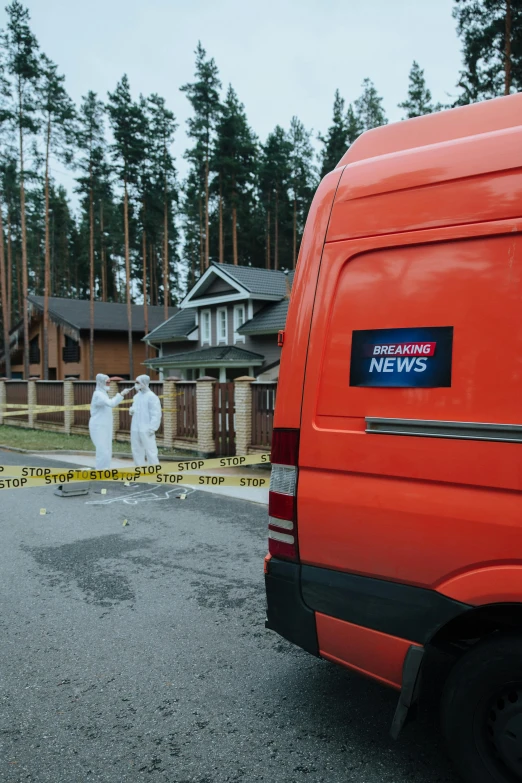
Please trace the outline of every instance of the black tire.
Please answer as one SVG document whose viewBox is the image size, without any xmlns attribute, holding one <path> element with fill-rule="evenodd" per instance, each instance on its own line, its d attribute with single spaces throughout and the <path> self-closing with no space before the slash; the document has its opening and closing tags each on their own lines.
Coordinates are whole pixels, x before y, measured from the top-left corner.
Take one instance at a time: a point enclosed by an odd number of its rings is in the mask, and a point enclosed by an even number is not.
<svg viewBox="0 0 522 783">
<path fill-rule="evenodd" d="M 470 783 L 519 783 L 522 779 L 522 635 L 518 633 L 499 633 L 478 644 L 460 658 L 451 671 L 445 684 L 441 705 L 441 716 L 442 728 L 450 755 L 462 778 Z"/>
</svg>

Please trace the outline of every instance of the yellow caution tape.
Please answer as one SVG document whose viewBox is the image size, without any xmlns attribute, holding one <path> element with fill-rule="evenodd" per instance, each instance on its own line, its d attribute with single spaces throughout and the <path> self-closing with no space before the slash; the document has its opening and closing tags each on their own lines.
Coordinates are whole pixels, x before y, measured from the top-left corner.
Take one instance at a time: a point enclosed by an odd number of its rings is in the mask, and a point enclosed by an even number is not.
<svg viewBox="0 0 522 783">
<path fill-rule="evenodd" d="M 119 472 L 132 476 L 137 475 L 153 476 L 157 474 L 176 473 L 224 468 L 237 467 L 265 464 L 270 464 L 270 453 L 263 453 L 254 455 L 212 458 L 208 459 L 191 459 L 176 461 L 164 462 L 159 465 L 155 465 L 139 467 L 132 467 Z M 88 478 L 87 474 L 104 473 L 108 471 L 98 471 L 88 468 L 81 469 L 73 468 L 59 468 L 0 465 L 0 480 L 6 478 L 41 478 L 74 474 L 74 480 L 98 480 L 94 478 Z M 130 477 L 129 482 L 135 479 Z"/>
<path fill-rule="evenodd" d="M 154 475 L 140 473 L 136 468 L 136 472 L 115 470 L 97 471 L 65 471 L 59 474 L 47 475 L 42 477 L 0 478 L 0 490 L 19 489 L 47 486 L 58 486 L 71 483 L 98 481 L 111 481 L 129 483 L 153 483 L 167 485 L 188 485 L 214 487 L 233 486 L 247 488 L 269 488 L 269 477 L 206 475 L 187 473 L 164 473 L 158 472 Z"/>
<path fill-rule="evenodd" d="M 5 403 L 0 408 L 0 416 L 7 417 L 26 415 L 30 411 L 37 415 L 43 413 L 82 410 L 90 410 L 91 404 L 89 403 L 67 406 L 59 406 L 35 404 L 31 405 L 23 403 Z M 118 407 L 132 405 L 134 397 L 120 402 Z M 184 392 L 178 391 L 171 395 L 174 397 L 183 396 Z M 166 395 L 157 395 L 159 399 L 163 399 Z M 163 410 L 177 410 L 168 408 Z"/>
</svg>

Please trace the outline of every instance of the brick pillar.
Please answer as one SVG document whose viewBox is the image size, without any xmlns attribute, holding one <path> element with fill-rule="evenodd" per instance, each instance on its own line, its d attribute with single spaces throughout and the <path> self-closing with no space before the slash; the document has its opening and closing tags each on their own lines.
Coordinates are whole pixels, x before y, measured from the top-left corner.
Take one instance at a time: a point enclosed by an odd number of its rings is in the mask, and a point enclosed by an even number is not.
<svg viewBox="0 0 522 783">
<path fill-rule="evenodd" d="M 197 445 L 198 451 L 203 458 L 215 452 L 215 444 L 213 432 L 213 386 L 215 382 L 214 378 L 203 376 L 197 380 L 196 393 L 197 417 L 197 432 L 198 436 Z"/>
<path fill-rule="evenodd" d="M 255 378 L 248 376 L 243 376 L 236 379 L 234 383 L 235 417 L 236 445 L 236 451 L 237 455 L 247 455 L 249 447 L 251 446 L 252 432 L 252 390 L 251 385 Z"/>
<path fill-rule="evenodd" d="M 113 438 L 114 440 L 119 429 L 119 405 L 112 409 L 113 423 Z M 119 394 L 118 383 L 112 380 L 110 382 L 109 396 L 110 398 L 114 397 L 118 392 Z"/>
<path fill-rule="evenodd" d="M 29 380 L 27 389 L 28 415 L 28 425 L 30 428 L 34 428 L 36 417 L 34 407 L 37 403 L 36 382 L 32 380 Z"/>
<path fill-rule="evenodd" d="M 163 442 L 164 448 L 172 448 L 177 435 L 177 413 L 176 378 L 172 377 L 164 379 L 163 386 Z"/>
<path fill-rule="evenodd" d="M 64 434 L 70 434 L 74 419 L 74 412 L 71 407 L 74 405 L 74 393 L 73 382 L 70 380 L 64 380 L 64 391 L 63 395 L 64 405 Z"/>
<path fill-rule="evenodd" d="M 4 424 L 3 423 L 3 419 L 6 409 L 6 386 L 4 380 L 0 380 L 0 425 Z"/>
</svg>

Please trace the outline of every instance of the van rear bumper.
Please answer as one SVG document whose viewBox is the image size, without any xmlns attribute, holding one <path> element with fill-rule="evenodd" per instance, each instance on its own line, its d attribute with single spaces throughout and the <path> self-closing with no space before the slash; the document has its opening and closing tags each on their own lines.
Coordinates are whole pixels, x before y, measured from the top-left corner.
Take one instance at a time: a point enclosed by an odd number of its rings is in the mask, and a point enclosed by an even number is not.
<svg viewBox="0 0 522 783">
<path fill-rule="evenodd" d="M 267 601 L 267 613 L 265 627 L 274 631 L 294 644 L 314 655 L 319 657 L 315 612 L 306 605 L 303 599 L 301 591 L 301 565 L 273 558 L 268 561 L 265 577 L 265 582 Z"/>
<path fill-rule="evenodd" d="M 265 582 L 267 599 L 266 627 L 316 656 L 320 656 L 316 612 L 321 616 L 346 622 L 355 627 L 420 645 L 428 644 L 440 628 L 471 608 L 467 605 L 449 598 L 433 590 L 374 578 L 289 562 L 272 557 L 266 564 Z"/>
</svg>

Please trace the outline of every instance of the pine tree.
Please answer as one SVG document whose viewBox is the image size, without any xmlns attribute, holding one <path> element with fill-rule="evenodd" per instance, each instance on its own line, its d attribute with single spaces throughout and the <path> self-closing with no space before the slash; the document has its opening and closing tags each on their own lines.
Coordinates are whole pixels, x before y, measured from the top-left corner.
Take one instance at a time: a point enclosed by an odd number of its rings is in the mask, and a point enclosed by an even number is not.
<svg viewBox="0 0 522 783">
<path fill-rule="evenodd" d="M 11 375 L 10 346 L 9 336 L 11 317 L 11 310 L 10 293 L 11 285 L 10 252 L 8 252 L 7 265 L 6 260 L 3 220 L 3 211 L 5 195 L 5 176 L 7 169 L 12 164 L 13 148 L 12 150 L 10 128 L 12 121 L 12 113 L 10 107 L 11 92 L 9 83 L 5 74 L 5 65 L 3 57 L 0 57 L 0 141 L 2 152 L 0 160 L 0 285 L 3 333 L 3 343 L 5 362 L 5 374 L 9 379 Z"/>
<path fill-rule="evenodd" d="M 234 90 L 230 84 L 217 128 L 216 139 L 213 155 L 213 167 L 217 174 L 217 181 L 219 189 L 219 260 L 222 264 L 224 259 L 223 214 L 225 209 L 231 221 L 232 264 L 238 265 L 240 254 L 238 247 L 238 212 L 247 221 L 248 210 L 244 208 L 253 195 L 255 162 L 257 151 L 256 139 L 248 124 L 243 104 L 239 100 Z"/>
<path fill-rule="evenodd" d="M 49 317 L 48 304 L 50 289 L 50 239 L 49 216 L 49 174 L 50 156 L 52 152 L 60 160 L 67 164 L 72 161 L 72 144 L 73 140 L 75 112 L 73 104 L 66 91 L 64 85 L 65 78 L 58 74 L 57 66 L 43 54 L 41 60 L 41 71 L 39 87 L 39 106 L 42 116 L 42 123 L 45 135 L 45 170 L 44 181 L 45 203 L 45 249 L 44 294 L 43 325 L 43 370 L 44 380 L 49 380 L 49 359 L 48 326 Z"/>
<path fill-rule="evenodd" d="M 462 41 L 464 66 L 458 83 L 461 93 L 456 103 L 460 105 L 508 93 L 522 88 L 522 0 L 456 0 L 453 15 L 457 22 L 457 32 Z"/>
<path fill-rule="evenodd" d="M 408 98 L 397 106 L 406 112 L 405 119 L 421 116 L 438 111 L 442 108 L 440 104 L 433 104 L 430 90 L 427 88 L 424 75 L 424 70 L 420 68 L 417 62 L 413 61 L 409 76 Z"/>
<path fill-rule="evenodd" d="M 345 112 L 345 101 L 340 95 L 339 90 L 336 90 L 334 99 L 332 123 L 325 136 L 319 135 L 319 139 L 323 145 L 323 149 L 320 154 L 321 166 L 321 170 L 320 174 L 321 178 L 334 169 L 348 147 L 348 127 L 347 118 Z"/>
<path fill-rule="evenodd" d="M 130 240 L 129 223 L 129 190 L 137 184 L 139 170 L 142 164 L 145 149 L 144 132 L 144 117 L 142 109 L 132 99 L 128 77 L 124 75 L 113 93 L 109 93 L 109 99 L 108 110 L 114 137 L 113 152 L 116 168 L 123 186 L 124 243 L 125 247 L 125 281 L 128 327 L 128 343 L 130 376 L 134 376 L 132 329 Z"/>
<path fill-rule="evenodd" d="M 9 320 L 8 297 L 7 281 L 5 257 L 4 232 L 3 223 L 3 202 L 0 196 L 0 285 L 2 314 L 3 330 L 3 343 L 5 362 L 5 376 L 10 379 L 11 375 L 10 348 L 9 331 Z"/>
<path fill-rule="evenodd" d="M 22 314 L 21 287 L 18 291 L 17 281 L 20 277 L 19 270 L 13 259 L 17 259 L 21 233 L 20 226 L 20 191 L 17 164 L 16 151 L 6 150 L 6 154 L 2 162 L 1 175 L 1 189 L 6 209 L 7 257 L 7 292 L 8 300 L 7 304 L 9 325 L 13 323 L 14 317 L 20 318 Z"/>
<path fill-rule="evenodd" d="M 199 197 L 203 199 L 202 241 L 204 248 L 202 271 L 208 267 L 210 250 L 209 223 L 210 158 L 215 128 L 220 112 L 219 92 L 221 88 L 221 83 L 218 76 L 218 68 L 213 59 L 206 59 L 206 52 L 199 41 L 196 51 L 196 80 L 181 87 L 181 91 L 185 92 L 192 106 L 194 114 L 188 121 L 188 134 L 194 141 L 194 147 L 187 151 L 185 156 L 193 165 L 197 178 L 201 184 L 201 193 Z"/>
<path fill-rule="evenodd" d="M 291 150 L 290 155 L 290 185 L 292 193 L 293 208 L 292 245 L 292 267 L 296 268 L 298 241 L 302 235 L 307 214 L 317 183 L 317 173 L 314 164 L 314 152 L 311 141 L 312 132 L 307 130 L 299 119 L 294 116 L 291 121 L 290 130 L 288 136 Z"/>
<path fill-rule="evenodd" d="M 266 249 L 266 268 L 280 269 L 282 257 L 290 263 L 291 259 L 291 228 L 292 222 L 289 195 L 289 189 L 291 177 L 291 157 L 292 149 L 287 135 L 281 126 L 277 126 L 269 135 L 266 142 L 262 147 L 262 152 L 259 169 L 259 182 L 261 203 L 263 204 L 266 217 L 265 245 Z"/>
<path fill-rule="evenodd" d="M 186 287 L 190 288 L 195 284 L 201 271 L 203 258 L 202 235 L 200 221 L 200 182 L 196 171 L 192 168 L 184 182 L 182 188 L 181 220 L 183 232 L 182 258 L 187 271 Z"/>
<path fill-rule="evenodd" d="M 177 198 L 177 191 L 176 172 L 171 151 L 171 147 L 177 127 L 175 116 L 166 106 L 164 99 L 155 93 L 149 97 L 147 105 L 150 126 L 149 137 L 151 141 L 149 149 L 152 182 L 162 195 L 163 231 L 163 298 L 165 320 L 169 314 L 168 310 L 170 301 L 171 249 L 169 243 L 169 227 L 172 221 L 172 204 Z"/>
<path fill-rule="evenodd" d="M 40 75 L 39 47 L 38 43 L 29 26 L 29 12 L 18 0 L 14 0 L 6 9 L 8 17 L 7 28 L 3 35 L 3 47 L 6 54 L 6 70 L 12 86 L 13 105 L 12 113 L 19 140 L 19 177 L 21 230 L 22 284 L 23 293 L 29 289 L 26 217 L 25 158 L 24 159 L 25 136 L 37 133 L 38 127 L 36 90 Z M 26 294 L 22 297 L 24 345 L 24 378 L 29 378 L 29 320 Z"/>
<path fill-rule="evenodd" d="M 89 215 L 89 281 L 90 315 L 89 377 L 94 379 L 94 308 L 95 286 L 95 204 L 100 198 L 101 182 L 106 164 L 105 159 L 104 106 L 94 92 L 90 91 L 83 99 L 79 115 L 79 123 L 77 139 L 82 156 L 79 162 L 82 176 L 78 178 L 79 191 L 83 196 Z"/>
<path fill-rule="evenodd" d="M 360 97 L 355 101 L 354 106 L 355 116 L 363 132 L 376 127 L 384 125 L 388 122 L 382 106 L 382 99 L 378 94 L 373 82 L 369 78 L 365 78 L 362 85 L 363 91 Z"/>
</svg>

